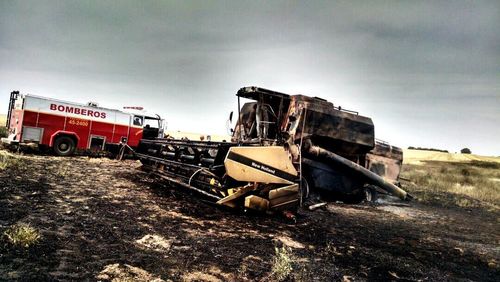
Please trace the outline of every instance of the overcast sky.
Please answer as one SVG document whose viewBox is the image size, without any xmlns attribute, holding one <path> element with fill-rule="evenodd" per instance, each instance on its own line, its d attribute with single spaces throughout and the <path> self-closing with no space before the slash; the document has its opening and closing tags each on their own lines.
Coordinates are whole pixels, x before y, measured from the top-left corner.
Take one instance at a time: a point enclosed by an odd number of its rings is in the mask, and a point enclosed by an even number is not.
<svg viewBox="0 0 500 282">
<path fill-rule="evenodd" d="M 226 133 L 226 122 L 229 112 L 238 108 L 234 94 L 240 87 L 255 85 L 291 94 L 303 94 L 321 97 L 373 119 L 377 137 L 400 147 L 415 146 L 430 147 L 457 151 L 467 146 L 475 153 L 500 156 L 500 1 L 232 1 L 0 1 L 0 112 L 6 113 L 9 93 L 13 90 L 78 102 L 97 101 L 102 106 L 117 108 L 140 105 L 165 117 L 170 129 L 217 134 Z"/>
</svg>

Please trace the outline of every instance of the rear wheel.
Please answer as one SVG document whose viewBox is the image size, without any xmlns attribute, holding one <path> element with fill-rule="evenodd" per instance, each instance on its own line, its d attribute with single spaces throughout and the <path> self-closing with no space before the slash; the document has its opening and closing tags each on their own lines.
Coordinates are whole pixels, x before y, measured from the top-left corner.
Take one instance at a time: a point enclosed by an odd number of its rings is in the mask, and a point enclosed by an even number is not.
<svg viewBox="0 0 500 282">
<path fill-rule="evenodd" d="M 75 150 L 76 146 L 75 142 L 71 137 L 65 136 L 59 136 L 55 141 L 53 147 L 55 154 L 59 156 L 69 156 L 73 154 Z"/>
<path fill-rule="evenodd" d="M 366 201 L 370 203 L 373 203 L 377 201 L 378 197 L 378 193 L 375 187 L 369 186 L 365 188 Z"/>
</svg>

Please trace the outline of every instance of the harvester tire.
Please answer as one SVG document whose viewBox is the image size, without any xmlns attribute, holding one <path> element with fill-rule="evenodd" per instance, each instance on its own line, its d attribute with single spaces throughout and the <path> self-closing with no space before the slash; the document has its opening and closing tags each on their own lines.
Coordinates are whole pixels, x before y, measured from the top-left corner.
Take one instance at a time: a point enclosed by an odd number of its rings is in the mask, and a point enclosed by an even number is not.
<svg viewBox="0 0 500 282">
<path fill-rule="evenodd" d="M 365 192 L 366 198 L 365 200 L 369 203 L 374 203 L 377 201 L 378 197 L 378 193 L 376 189 L 372 187 L 369 186 L 365 188 Z"/>
<path fill-rule="evenodd" d="M 75 142 L 72 137 L 66 136 L 59 136 L 55 141 L 53 147 L 53 149 L 56 155 L 61 156 L 69 156 L 73 154 L 75 150 L 76 146 Z"/>
</svg>

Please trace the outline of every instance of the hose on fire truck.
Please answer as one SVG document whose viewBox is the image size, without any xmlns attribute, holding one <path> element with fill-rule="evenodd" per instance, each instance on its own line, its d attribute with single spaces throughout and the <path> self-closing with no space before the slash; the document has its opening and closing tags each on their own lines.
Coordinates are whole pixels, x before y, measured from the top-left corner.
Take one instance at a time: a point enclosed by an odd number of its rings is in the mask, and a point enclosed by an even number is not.
<svg viewBox="0 0 500 282">
<path fill-rule="evenodd" d="M 127 144 L 122 144 L 122 147 L 121 147 L 117 156 L 117 160 L 121 161 L 122 160 L 125 153 L 126 148 L 127 149 L 131 152 L 132 152 L 133 155 L 135 155 L 135 151 Z"/>
</svg>

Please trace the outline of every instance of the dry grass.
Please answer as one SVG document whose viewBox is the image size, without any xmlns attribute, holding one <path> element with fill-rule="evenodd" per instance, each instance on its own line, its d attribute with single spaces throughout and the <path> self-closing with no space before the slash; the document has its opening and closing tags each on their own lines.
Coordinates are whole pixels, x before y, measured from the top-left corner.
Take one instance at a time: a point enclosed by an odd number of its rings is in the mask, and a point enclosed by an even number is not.
<svg viewBox="0 0 500 282">
<path fill-rule="evenodd" d="M 420 164 L 421 162 L 430 161 L 456 162 L 480 161 L 487 162 L 496 162 L 500 163 L 500 157 L 484 156 L 473 154 L 449 153 L 432 151 L 418 150 L 404 149 L 403 156 L 404 154 L 404 164 Z"/>
<path fill-rule="evenodd" d="M 485 162 L 479 161 L 461 162 L 423 161 L 420 165 L 410 164 L 403 165 L 402 177 L 410 181 L 404 184 L 404 188 L 417 196 L 418 200 L 425 203 L 436 204 L 446 206 L 456 206 L 466 208 L 480 207 L 489 210 L 500 210 L 500 163 L 494 162 Z"/>
<path fill-rule="evenodd" d="M 4 114 L 0 114 L 0 126 L 4 127 L 6 124 L 7 116 Z"/>
<path fill-rule="evenodd" d="M 3 170 L 7 168 L 16 168 L 20 166 L 21 162 L 18 156 L 12 154 L 7 152 L 8 151 L 0 151 L 0 170 Z"/>
<path fill-rule="evenodd" d="M 62 179 L 63 179 L 71 175 L 72 170 L 73 172 L 73 168 L 70 163 L 62 162 L 57 167 L 54 172 L 54 174 Z"/>
<path fill-rule="evenodd" d="M 3 137 L 7 137 L 7 128 L 5 127 L 6 123 L 6 115 L 4 114 L 0 114 L 0 138 Z"/>
<path fill-rule="evenodd" d="M 6 127 L 0 126 L 0 138 L 3 138 L 8 136 L 7 129 Z"/>
<path fill-rule="evenodd" d="M 12 245 L 19 246 L 27 248 L 37 243 L 40 238 L 39 232 L 34 228 L 28 224 L 20 223 L 21 224 L 16 224 L 8 228 L 4 233 L 8 240 Z"/>
<path fill-rule="evenodd" d="M 280 248 L 275 247 L 275 254 L 272 261 L 272 265 L 271 276 L 273 279 L 273 281 L 283 281 L 289 277 L 293 269 L 294 258 L 290 248 L 284 246 Z"/>
</svg>

